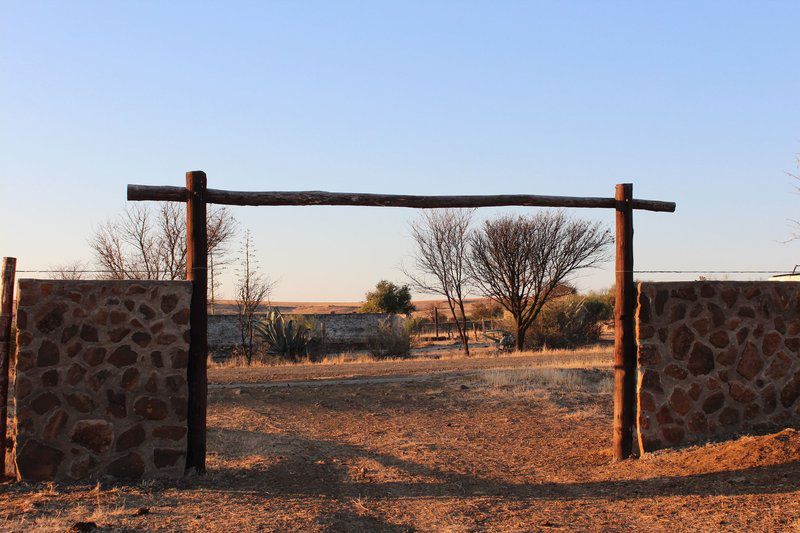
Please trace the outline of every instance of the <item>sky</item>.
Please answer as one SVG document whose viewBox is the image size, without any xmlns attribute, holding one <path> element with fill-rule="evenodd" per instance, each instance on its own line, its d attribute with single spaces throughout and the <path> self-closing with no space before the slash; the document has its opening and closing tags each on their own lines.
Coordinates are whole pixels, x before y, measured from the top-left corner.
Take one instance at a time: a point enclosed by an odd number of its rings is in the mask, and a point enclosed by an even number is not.
<svg viewBox="0 0 800 533">
<path fill-rule="evenodd" d="M 76 260 L 93 261 L 88 242 L 96 226 L 124 210 L 126 184 L 184 185 L 187 170 L 205 170 L 211 188 L 239 190 L 321 190 L 417 194 L 524 194 L 612 196 L 615 183 L 632 182 L 636 197 L 677 202 L 676 213 L 635 213 L 635 268 L 642 270 L 791 270 L 800 260 L 800 241 L 785 243 L 800 212 L 799 182 L 791 177 L 800 148 L 800 40 L 797 35 L 799 2 L 125 2 L 5 2 L 0 2 L 0 255 L 18 257 L 18 269 L 41 269 Z M 400 267 L 412 254 L 408 224 L 418 213 L 405 209 L 342 207 L 236 207 L 232 214 L 253 233 L 260 270 L 277 282 L 273 300 L 356 301 L 380 279 L 406 282 Z M 580 290 L 599 289 L 613 284 L 613 261 L 574 280 Z M 614 224 L 613 210 L 571 210 L 570 215 Z M 479 219 L 534 209 L 481 209 Z M 638 279 L 695 279 L 697 274 L 660 275 L 643 273 Z M 224 273 L 223 295 L 233 297 L 234 267 Z M 724 276 L 730 279 L 758 279 L 758 274 Z"/>
</svg>

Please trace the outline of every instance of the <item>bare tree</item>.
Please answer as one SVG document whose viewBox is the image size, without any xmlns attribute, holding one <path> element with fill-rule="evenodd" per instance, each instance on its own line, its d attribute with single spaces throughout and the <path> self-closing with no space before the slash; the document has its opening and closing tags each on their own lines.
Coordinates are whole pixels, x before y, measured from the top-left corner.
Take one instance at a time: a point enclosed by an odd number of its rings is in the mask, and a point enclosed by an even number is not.
<svg viewBox="0 0 800 533">
<path fill-rule="evenodd" d="M 106 221 L 96 229 L 90 243 L 100 267 L 107 272 L 106 277 L 110 279 L 184 279 L 186 274 L 186 213 L 177 203 L 162 203 L 155 209 L 138 205 L 127 208 L 118 218 Z M 215 256 L 214 266 L 218 267 L 225 262 L 228 251 L 228 244 L 236 233 L 237 223 L 227 208 L 221 208 L 208 211 L 207 233 L 209 253 Z"/>
<path fill-rule="evenodd" d="M 252 363 L 254 352 L 254 328 L 258 311 L 262 308 L 264 301 L 267 300 L 273 284 L 268 280 L 263 278 L 258 272 L 255 256 L 255 252 L 250 231 L 246 229 L 244 236 L 241 249 L 239 278 L 237 282 L 236 299 L 237 315 L 241 340 L 241 347 L 244 352 L 248 366 Z"/>
<path fill-rule="evenodd" d="M 78 260 L 58 265 L 56 265 L 51 267 L 50 278 L 60 280 L 80 280 L 84 278 L 84 273 L 88 270 L 85 262 Z"/>
<path fill-rule="evenodd" d="M 499 303 L 512 315 L 515 324 L 516 346 L 519 351 L 523 349 L 527 329 L 535 321 L 545 304 L 559 293 L 558 289 L 578 271 L 594 266 L 606 259 L 605 250 L 612 240 L 611 232 L 600 224 L 578 219 L 570 219 L 561 211 L 542 211 L 532 216 L 507 216 L 488 221 L 471 237 L 470 258 L 470 271 L 476 285 L 487 296 Z"/>
<path fill-rule="evenodd" d="M 468 267 L 471 217 L 472 210 L 426 210 L 422 216 L 411 224 L 411 233 L 415 244 L 414 267 L 415 273 L 406 272 L 416 290 L 426 293 L 444 296 L 458 331 L 465 355 L 469 355 L 469 342 L 464 302 L 469 281 L 469 271 Z"/>
</svg>

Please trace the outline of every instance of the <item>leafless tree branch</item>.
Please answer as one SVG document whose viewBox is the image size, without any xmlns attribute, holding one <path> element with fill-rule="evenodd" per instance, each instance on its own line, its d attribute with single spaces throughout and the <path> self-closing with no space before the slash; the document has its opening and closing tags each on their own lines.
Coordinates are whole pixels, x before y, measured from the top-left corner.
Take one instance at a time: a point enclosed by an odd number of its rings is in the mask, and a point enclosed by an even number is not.
<svg viewBox="0 0 800 533">
<path fill-rule="evenodd" d="M 515 322 L 517 349 L 523 350 L 525 334 L 548 301 L 560 294 L 560 290 L 576 272 L 595 266 L 606 258 L 604 251 L 612 239 L 611 232 L 599 224 L 584 220 L 568 218 L 563 211 L 542 211 L 533 216 L 507 216 L 488 221 L 472 235 L 470 245 L 470 275 L 475 285 L 483 294 L 499 303 L 510 313 Z"/>
</svg>

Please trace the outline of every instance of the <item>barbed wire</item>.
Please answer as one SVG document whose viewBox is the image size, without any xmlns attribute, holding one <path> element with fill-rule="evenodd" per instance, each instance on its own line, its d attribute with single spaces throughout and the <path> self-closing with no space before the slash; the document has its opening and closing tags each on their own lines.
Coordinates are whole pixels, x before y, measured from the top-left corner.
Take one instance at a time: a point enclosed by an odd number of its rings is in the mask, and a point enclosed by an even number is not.
<svg viewBox="0 0 800 533">
<path fill-rule="evenodd" d="M 625 270 L 615 271 L 618 272 L 648 273 L 661 274 L 732 274 L 791 274 L 792 272 L 785 270 L 635 270 L 629 271 Z"/>
<path fill-rule="evenodd" d="M 169 274 L 173 271 L 165 270 L 125 270 L 121 271 L 105 270 L 83 270 L 61 269 L 57 269 L 55 270 L 16 270 L 17 273 L 93 273 L 124 274 L 131 274 Z"/>
<path fill-rule="evenodd" d="M 652 273 L 653 274 L 701 274 L 705 273 L 712 274 L 791 274 L 795 272 L 785 270 L 713 270 L 709 269 L 699 270 L 640 270 L 636 269 L 631 271 L 625 270 L 618 270 L 614 272 Z M 112 274 L 170 274 L 174 271 L 166 270 L 125 270 L 121 271 L 111 270 L 98 270 L 46 269 L 27 269 L 25 270 L 16 270 L 17 273 L 57 273 Z"/>
</svg>

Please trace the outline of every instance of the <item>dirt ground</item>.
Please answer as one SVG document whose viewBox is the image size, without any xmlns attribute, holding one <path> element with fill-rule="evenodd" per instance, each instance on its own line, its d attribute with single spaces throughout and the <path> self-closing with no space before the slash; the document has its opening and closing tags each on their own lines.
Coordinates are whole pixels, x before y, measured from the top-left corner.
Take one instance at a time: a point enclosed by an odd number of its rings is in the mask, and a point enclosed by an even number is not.
<svg viewBox="0 0 800 533">
<path fill-rule="evenodd" d="M 243 372 L 236 369 L 213 369 L 210 392 L 208 474 L 171 482 L 61 486 L 6 483 L 0 487 L 0 527 L 4 530 L 65 530 L 81 522 L 116 530 L 441 531 L 665 530 L 800 531 L 800 432 L 790 429 L 780 433 L 649 455 L 615 464 L 610 452 L 612 410 L 608 358 L 595 355 L 552 355 L 547 362 L 534 356 L 425 362 L 359 363 L 373 368 L 342 365 L 284 367 Z M 399 382 L 380 378 L 403 377 Z"/>
</svg>

